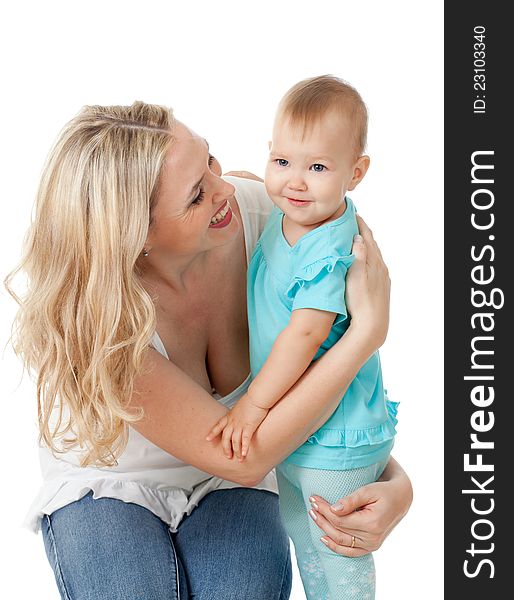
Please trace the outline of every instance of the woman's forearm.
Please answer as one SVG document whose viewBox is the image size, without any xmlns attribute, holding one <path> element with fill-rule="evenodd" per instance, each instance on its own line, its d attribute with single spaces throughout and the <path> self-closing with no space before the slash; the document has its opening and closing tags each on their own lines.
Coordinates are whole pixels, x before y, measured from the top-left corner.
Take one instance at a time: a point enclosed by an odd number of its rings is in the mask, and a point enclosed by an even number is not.
<svg viewBox="0 0 514 600">
<path fill-rule="evenodd" d="M 386 467 L 383 472 L 378 481 L 389 481 L 398 477 L 404 476 L 407 477 L 406 473 L 397 461 L 391 456 Z"/>
<path fill-rule="evenodd" d="M 302 377 L 270 411 L 255 433 L 246 459 L 242 462 L 225 456 L 220 435 L 210 442 L 206 440 L 207 434 L 229 409 L 217 401 L 174 364 L 154 350 L 149 348 L 142 373 L 137 377 L 131 405 L 138 410 L 143 408 L 143 418 L 131 424 L 133 428 L 162 449 L 184 462 L 213 475 L 248 486 L 256 485 L 274 467 L 298 447 L 331 416 L 354 377 L 371 352 L 364 340 L 369 339 L 360 328 L 351 326 L 344 336 L 324 355 L 309 367 Z"/>
<path fill-rule="evenodd" d="M 402 512 L 399 516 L 399 520 L 406 514 L 413 500 L 413 489 L 410 479 L 405 471 L 397 461 L 391 456 L 382 474 L 379 479 L 379 481 L 390 482 L 394 482 L 397 487 L 397 496 L 403 500 L 404 507 Z"/>
<path fill-rule="evenodd" d="M 331 416 L 359 370 L 374 350 L 367 342 L 361 331 L 350 327 L 338 343 L 308 368 L 302 377 L 270 411 L 265 419 L 254 435 L 249 453 L 244 463 L 252 474 L 252 480 L 259 481 L 268 472 L 297 448 Z"/>
</svg>

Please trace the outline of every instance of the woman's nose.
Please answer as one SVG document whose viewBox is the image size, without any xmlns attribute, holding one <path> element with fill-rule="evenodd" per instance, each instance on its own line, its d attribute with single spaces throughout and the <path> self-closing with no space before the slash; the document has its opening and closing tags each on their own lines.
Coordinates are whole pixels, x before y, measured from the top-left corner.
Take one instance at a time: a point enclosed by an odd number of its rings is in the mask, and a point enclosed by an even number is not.
<svg viewBox="0 0 514 600">
<path fill-rule="evenodd" d="M 216 183 L 216 190 L 214 194 L 215 198 L 214 200 L 219 203 L 223 202 L 227 199 L 234 195 L 235 191 L 235 186 L 220 177 L 216 177 L 218 181 Z"/>
</svg>

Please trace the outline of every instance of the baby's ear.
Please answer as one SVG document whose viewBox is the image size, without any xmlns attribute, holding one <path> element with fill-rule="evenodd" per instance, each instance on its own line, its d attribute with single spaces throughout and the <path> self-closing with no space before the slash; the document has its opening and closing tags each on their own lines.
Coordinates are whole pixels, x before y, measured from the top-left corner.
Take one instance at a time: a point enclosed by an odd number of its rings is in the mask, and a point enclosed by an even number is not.
<svg viewBox="0 0 514 600">
<path fill-rule="evenodd" d="M 361 155 L 357 160 L 353 168 L 353 175 L 350 183 L 348 187 L 349 191 L 353 190 L 360 182 L 364 177 L 369 167 L 370 163 L 370 157 L 366 155 Z"/>
</svg>

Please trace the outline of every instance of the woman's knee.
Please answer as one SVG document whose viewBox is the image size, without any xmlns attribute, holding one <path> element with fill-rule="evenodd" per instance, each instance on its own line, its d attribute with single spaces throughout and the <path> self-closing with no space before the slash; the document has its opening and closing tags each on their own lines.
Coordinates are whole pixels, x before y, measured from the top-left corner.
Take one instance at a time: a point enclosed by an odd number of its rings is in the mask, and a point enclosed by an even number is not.
<svg viewBox="0 0 514 600">
<path fill-rule="evenodd" d="M 195 600 L 254 600 L 258 598 L 269 600 L 286 600 L 289 596 L 291 585 L 291 564 L 288 538 L 281 523 L 278 506 L 278 496 L 270 492 L 248 488 L 212 491 L 181 525 L 176 537 L 177 547 L 186 568 Z"/>
<path fill-rule="evenodd" d="M 200 577 L 196 576 L 188 568 L 188 574 L 195 579 L 189 581 L 193 597 L 198 600 L 287 600 L 290 595 L 292 583 L 292 571 L 289 547 L 283 552 L 277 551 L 277 548 L 272 548 L 269 556 L 265 557 L 262 552 L 255 553 L 253 557 L 246 555 L 241 556 L 239 560 L 225 561 L 223 566 L 215 559 L 204 563 L 204 571 Z"/>
<path fill-rule="evenodd" d="M 69 600 L 109 598 L 113 600 L 131 598 L 159 600 L 178 598 L 178 589 L 181 584 L 177 575 L 178 561 L 167 525 L 149 511 L 139 506 L 108 498 L 94 499 L 89 495 L 43 518 L 42 528 L 45 547 L 62 599 Z"/>
</svg>

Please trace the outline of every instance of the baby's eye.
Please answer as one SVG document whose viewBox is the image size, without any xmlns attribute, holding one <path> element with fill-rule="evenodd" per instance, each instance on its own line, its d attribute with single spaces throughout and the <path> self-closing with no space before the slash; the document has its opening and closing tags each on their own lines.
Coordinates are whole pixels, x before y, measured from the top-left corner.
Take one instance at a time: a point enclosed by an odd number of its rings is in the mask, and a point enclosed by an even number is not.
<svg viewBox="0 0 514 600">
<path fill-rule="evenodd" d="M 327 169 L 326 168 L 324 165 L 320 164 L 315 164 L 311 165 L 311 170 L 315 171 L 316 172 L 322 172 Z"/>
<path fill-rule="evenodd" d="M 276 159 L 275 163 L 276 162 L 278 166 L 280 166 L 284 167 L 288 165 L 288 161 L 286 159 L 282 159 L 278 158 L 280 159 Z"/>
</svg>

